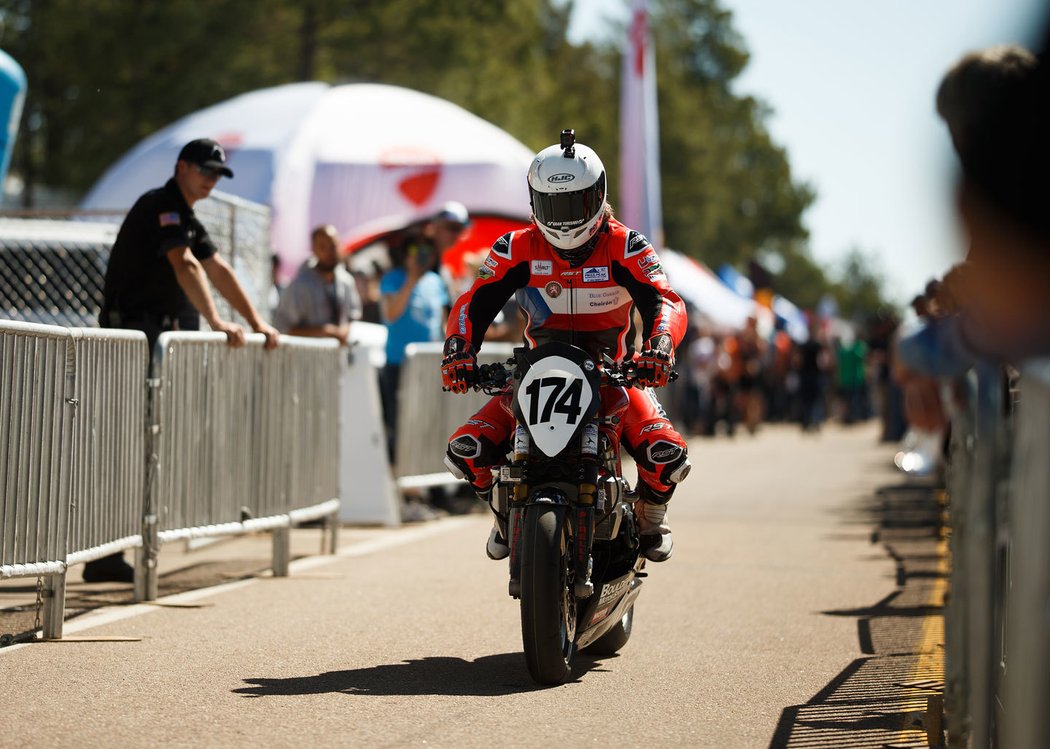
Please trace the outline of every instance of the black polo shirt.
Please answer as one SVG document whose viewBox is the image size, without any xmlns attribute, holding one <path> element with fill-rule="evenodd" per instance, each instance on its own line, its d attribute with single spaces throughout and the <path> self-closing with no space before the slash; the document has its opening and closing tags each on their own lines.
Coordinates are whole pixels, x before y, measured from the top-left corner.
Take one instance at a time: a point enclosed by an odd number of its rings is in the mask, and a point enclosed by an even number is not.
<svg viewBox="0 0 1050 749">
<path fill-rule="evenodd" d="M 146 317 L 178 319 L 183 329 L 196 329 L 199 325 L 199 317 L 177 281 L 174 270 L 166 255 L 168 251 L 181 246 L 187 246 L 198 260 L 204 261 L 216 254 L 216 247 L 172 178 L 163 187 L 148 191 L 139 198 L 126 216 L 111 250 L 105 277 L 100 324 L 109 328 L 110 313 L 115 312 L 126 322 Z"/>
</svg>

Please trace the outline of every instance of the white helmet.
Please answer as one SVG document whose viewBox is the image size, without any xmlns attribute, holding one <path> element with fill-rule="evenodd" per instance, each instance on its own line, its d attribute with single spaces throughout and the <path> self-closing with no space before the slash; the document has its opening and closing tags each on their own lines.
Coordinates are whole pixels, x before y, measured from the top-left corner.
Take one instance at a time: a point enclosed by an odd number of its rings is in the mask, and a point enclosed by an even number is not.
<svg viewBox="0 0 1050 749">
<path fill-rule="evenodd" d="M 548 241 L 557 249 L 572 250 L 588 242 L 600 227 L 604 218 L 606 203 L 606 176 L 604 166 L 595 152 L 587 146 L 575 144 L 574 130 L 563 130 L 561 136 L 561 143 L 544 149 L 534 157 L 528 173 L 531 205 L 536 224 Z"/>
</svg>

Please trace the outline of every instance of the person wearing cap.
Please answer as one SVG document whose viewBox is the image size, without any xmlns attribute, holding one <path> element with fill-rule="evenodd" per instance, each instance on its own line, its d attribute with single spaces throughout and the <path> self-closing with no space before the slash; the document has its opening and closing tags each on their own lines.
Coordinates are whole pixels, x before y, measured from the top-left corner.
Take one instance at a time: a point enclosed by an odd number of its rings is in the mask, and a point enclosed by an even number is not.
<svg viewBox="0 0 1050 749">
<path fill-rule="evenodd" d="M 105 277 L 100 323 L 102 327 L 139 329 L 147 334 L 151 353 L 160 333 L 169 330 L 197 330 L 201 315 L 213 330 L 225 333 L 231 346 L 238 346 L 244 343 L 244 331 L 240 325 L 219 316 L 208 285 L 209 281 L 254 330 L 265 335 L 267 349 L 277 346 L 278 332 L 265 322 L 252 304 L 229 264 L 218 253 L 215 245 L 193 210 L 194 204 L 208 197 L 221 176 L 234 177 L 221 146 L 211 139 L 197 139 L 186 144 L 179 153 L 173 175 L 164 186 L 148 191 L 139 198 L 125 218 L 111 251 Z"/>
<path fill-rule="evenodd" d="M 224 333 L 231 347 L 244 345 L 242 325 L 220 318 L 211 294 L 209 282 L 251 326 L 252 330 L 265 335 L 267 350 L 277 347 L 279 333 L 260 316 L 228 263 L 217 252 L 216 246 L 194 213 L 193 205 L 208 197 L 221 177 L 233 178 L 223 148 L 211 139 L 196 139 L 186 144 L 178 154 L 173 175 L 164 186 L 143 193 L 126 215 L 111 250 L 105 275 L 99 327 L 141 330 L 146 334 L 151 358 L 160 333 L 172 330 L 197 330 L 202 315 L 213 331 Z M 120 553 L 85 564 L 83 575 L 86 582 L 112 581 L 131 582 L 132 570 Z"/>
<path fill-rule="evenodd" d="M 386 363 L 380 373 L 380 388 L 387 439 L 388 455 L 392 466 L 396 463 L 397 395 L 405 349 L 409 343 L 443 341 L 444 321 L 451 303 L 448 282 L 443 278 L 440 260 L 443 254 L 458 241 L 469 223 L 468 210 L 460 202 L 447 202 L 401 245 L 390 250 L 394 266 L 380 278 L 380 307 L 382 320 L 387 329 Z M 434 515 L 429 509 L 410 502 L 402 510 L 403 520 L 428 519 Z"/>
</svg>

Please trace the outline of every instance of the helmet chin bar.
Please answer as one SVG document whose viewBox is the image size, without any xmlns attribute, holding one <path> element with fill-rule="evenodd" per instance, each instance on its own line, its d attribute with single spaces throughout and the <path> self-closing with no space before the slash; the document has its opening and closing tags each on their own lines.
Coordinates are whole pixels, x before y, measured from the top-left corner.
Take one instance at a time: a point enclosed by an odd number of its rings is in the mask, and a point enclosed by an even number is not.
<svg viewBox="0 0 1050 749">
<path fill-rule="evenodd" d="M 566 247 L 553 240 L 551 235 L 556 234 L 539 224 L 540 230 L 551 245 L 558 256 L 570 264 L 570 267 L 577 267 L 587 260 L 593 250 L 598 238 L 598 230 L 600 222 L 593 226 L 585 241 L 574 245 L 570 247 Z M 580 231 L 586 231 L 585 227 Z"/>
</svg>

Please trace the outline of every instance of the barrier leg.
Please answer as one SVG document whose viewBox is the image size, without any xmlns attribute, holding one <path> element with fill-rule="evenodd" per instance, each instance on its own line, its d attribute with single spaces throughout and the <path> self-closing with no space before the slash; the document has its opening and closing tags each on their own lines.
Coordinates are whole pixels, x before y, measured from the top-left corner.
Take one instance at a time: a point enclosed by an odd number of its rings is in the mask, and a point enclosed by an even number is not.
<svg viewBox="0 0 1050 749">
<path fill-rule="evenodd" d="M 143 544 L 135 549 L 136 559 L 134 570 L 134 601 L 155 601 L 158 597 L 158 582 L 157 557 L 159 545 L 157 519 L 155 515 L 149 515 L 144 519 L 142 532 Z"/>
<path fill-rule="evenodd" d="M 44 578 L 44 590 L 42 639 L 61 639 L 63 631 L 65 590 L 66 584 L 66 572 L 56 575 L 49 575 Z"/>
<path fill-rule="evenodd" d="M 284 527 L 276 528 L 272 531 L 273 551 L 272 572 L 275 577 L 286 577 L 289 573 L 290 549 L 290 528 L 286 526 Z"/>
<path fill-rule="evenodd" d="M 325 516 L 323 529 L 321 553 L 334 555 L 338 548 L 339 522 L 338 511 L 326 516 Z"/>
</svg>

